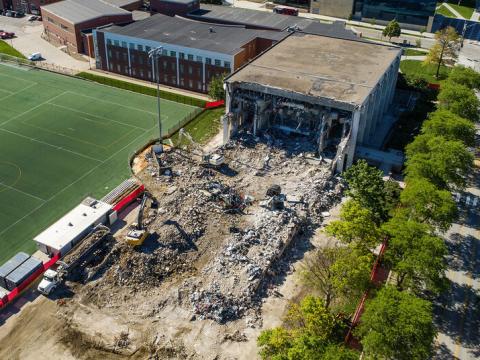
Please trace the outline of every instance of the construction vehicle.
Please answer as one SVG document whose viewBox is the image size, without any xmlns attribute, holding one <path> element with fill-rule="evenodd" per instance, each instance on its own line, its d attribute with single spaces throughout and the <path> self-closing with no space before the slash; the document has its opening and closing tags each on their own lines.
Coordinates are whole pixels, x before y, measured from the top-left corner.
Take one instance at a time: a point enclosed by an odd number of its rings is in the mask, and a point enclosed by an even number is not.
<svg viewBox="0 0 480 360">
<path fill-rule="evenodd" d="M 48 296 L 72 271 L 79 266 L 83 266 L 87 265 L 94 255 L 95 251 L 110 232 L 109 228 L 103 225 L 97 225 L 91 233 L 84 238 L 60 260 L 56 263 L 59 265 L 56 270 L 48 269 L 44 274 L 42 279 L 37 288 L 38 291 L 43 294 Z"/>
<path fill-rule="evenodd" d="M 140 204 L 137 217 L 137 221 L 132 224 L 130 229 L 126 236 L 127 243 L 133 246 L 138 246 L 142 245 L 145 240 L 150 234 L 145 227 L 143 223 L 143 217 L 146 204 L 149 197 L 152 202 L 152 207 L 157 207 L 157 201 L 153 198 L 151 194 L 147 192 L 144 192 L 143 197 Z"/>
<path fill-rule="evenodd" d="M 194 140 L 190 134 L 182 127 L 179 131 L 179 144 L 181 141 L 182 137 L 184 137 L 190 141 L 190 142 L 199 153 L 200 151 L 201 161 L 201 165 L 209 167 L 218 168 L 224 164 L 224 156 L 220 154 L 215 153 L 207 154 L 203 151 L 202 147 L 196 142 Z"/>
</svg>

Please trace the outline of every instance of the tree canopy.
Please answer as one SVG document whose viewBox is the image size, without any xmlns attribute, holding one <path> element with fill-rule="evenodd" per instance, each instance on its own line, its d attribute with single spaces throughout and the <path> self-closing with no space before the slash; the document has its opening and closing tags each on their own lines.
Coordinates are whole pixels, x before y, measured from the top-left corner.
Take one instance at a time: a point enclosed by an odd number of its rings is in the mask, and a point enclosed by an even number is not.
<svg viewBox="0 0 480 360">
<path fill-rule="evenodd" d="M 453 65 L 458 57 L 458 51 L 460 39 L 459 35 L 453 27 L 447 27 L 440 30 L 435 33 L 436 42 L 429 52 L 425 60 L 425 64 L 433 64 L 437 65 L 436 78 L 439 76 L 440 66 L 445 65 Z"/>
<path fill-rule="evenodd" d="M 427 180 L 422 178 L 413 178 L 408 182 L 406 187 L 402 192 L 400 200 L 403 207 L 403 211 L 409 218 L 432 225 L 441 231 L 446 231 L 458 217 L 458 212 L 456 204 L 450 192 L 446 190 L 439 189 L 433 184 Z"/>
<path fill-rule="evenodd" d="M 323 301 L 319 298 L 311 296 L 307 296 L 302 300 L 300 304 L 291 304 L 284 321 L 284 326 L 262 331 L 257 341 L 262 359 L 281 360 L 311 360 L 336 359 L 331 352 L 335 349 L 346 354 L 345 359 L 353 359 L 354 352 L 344 348 L 341 344 L 346 326 L 344 320 L 341 316 L 336 316 L 329 312 L 324 305 Z"/>
<path fill-rule="evenodd" d="M 465 67 L 460 65 L 458 65 L 453 68 L 449 74 L 448 80 L 455 83 L 463 85 L 471 89 L 480 89 L 480 73 L 470 68 Z"/>
<path fill-rule="evenodd" d="M 225 75 L 220 75 L 212 78 L 209 85 L 209 89 L 208 93 L 211 98 L 217 100 L 225 100 L 225 91 L 223 87 L 223 83 L 224 81 Z"/>
<path fill-rule="evenodd" d="M 396 277 L 396 284 L 399 289 L 404 289 L 408 288 L 418 294 L 428 291 L 432 293 L 437 293 L 441 290 L 444 283 L 445 263 L 444 257 L 447 252 L 446 245 L 442 239 L 431 234 L 431 230 L 429 226 L 403 216 L 395 216 L 382 226 L 384 230 L 389 236 L 388 249 L 386 253 L 386 259 L 391 265 Z"/>
<path fill-rule="evenodd" d="M 398 193 L 395 189 L 393 184 L 389 184 L 387 190 L 383 177 L 382 171 L 368 164 L 365 160 L 359 160 L 342 174 L 349 187 L 347 195 L 356 201 L 363 207 L 369 210 L 372 214 L 376 223 L 378 224 L 387 219 L 389 210 L 394 207 L 399 198 L 394 198 Z"/>
<path fill-rule="evenodd" d="M 448 140 L 460 140 L 467 146 L 473 147 L 475 144 L 475 135 L 476 133 L 474 124 L 472 122 L 461 117 L 448 110 L 442 109 L 430 114 L 428 119 L 423 124 L 421 132 L 424 134 L 430 134 L 434 136 L 442 136 Z"/>
<path fill-rule="evenodd" d="M 465 187 L 466 183 L 466 176 L 471 173 L 473 165 L 473 155 L 467 150 L 462 142 L 457 140 L 447 140 L 441 136 L 434 136 L 427 134 L 422 134 L 417 136 L 413 142 L 406 146 L 406 152 L 407 157 L 406 168 L 407 182 L 414 178 L 425 178 L 441 189 L 461 189 Z"/>
<path fill-rule="evenodd" d="M 450 81 L 446 81 L 442 86 L 441 90 L 438 96 L 439 106 L 440 109 L 446 109 L 461 117 L 471 121 L 479 121 L 479 112 L 480 102 L 473 90 L 463 85 Z"/>
<path fill-rule="evenodd" d="M 433 341 L 436 333 L 433 323 L 432 312 L 432 305 L 428 301 L 418 298 L 406 291 L 402 292 L 391 286 L 384 286 L 372 300 L 367 301 L 360 324 L 355 331 L 360 336 L 366 358 L 379 359 L 418 360 L 428 359 L 432 352 Z"/>
<path fill-rule="evenodd" d="M 356 247 L 366 253 L 367 253 L 381 243 L 383 239 L 381 231 L 376 224 L 372 213 L 370 210 L 363 207 L 356 200 L 349 200 L 345 203 L 344 203 L 340 212 L 340 220 L 332 221 L 325 227 L 325 231 L 328 235 L 336 237 L 337 239 L 346 244 L 351 244 L 352 248 Z"/>
<path fill-rule="evenodd" d="M 394 19 L 390 21 L 384 29 L 382 33 L 382 35 L 388 37 L 390 41 L 392 37 L 399 37 L 401 34 L 401 28 L 397 20 Z"/>
</svg>

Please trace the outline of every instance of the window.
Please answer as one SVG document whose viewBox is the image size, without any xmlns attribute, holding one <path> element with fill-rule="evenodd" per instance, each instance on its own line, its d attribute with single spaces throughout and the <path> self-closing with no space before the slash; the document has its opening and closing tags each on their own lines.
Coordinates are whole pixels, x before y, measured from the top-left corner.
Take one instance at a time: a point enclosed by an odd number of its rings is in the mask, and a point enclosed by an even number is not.
<svg viewBox="0 0 480 360">
<path fill-rule="evenodd" d="M 47 18 L 48 22 L 53 23 L 51 24 L 55 24 L 55 22 L 52 18 L 48 17 Z"/>
<path fill-rule="evenodd" d="M 221 66 L 221 61 L 217 59 L 215 59 L 215 66 Z"/>
<path fill-rule="evenodd" d="M 200 77 L 201 75 L 201 68 L 197 68 L 196 71 L 197 69 L 196 73 L 197 71 L 197 76 Z"/>
<path fill-rule="evenodd" d="M 165 49 L 162 50 L 162 55 L 164 56 L 168 56 L 168 51 Z"/>
<path fill-rule="evenodd" d="M 119 41 L 117 40 L 115 40 L 114 43 L 115 46 L 119 46 Z"/>
<path fill-rule="evenodd" d="M 196 59 L 197 62 L 202 62 L 202 57 L 201 56 L 197 56 Z"/>
<path fill-rule="evenodd" d="M 163 69 L 166 70 L 168 65 L 167 61 L 164 60 L 163 63 Z"/>
<path fill-rule="evenodd" d="M 117 64 L 117 72 L 119 72 L 120 74 L 121 70 L 121 65 L 119 64 Z"/>
<path fill-rule="evenodd" d="M 191 80 L 189 80 L 189 88 L 193 88 L 193 81 Z"/>
<path fill-rule="evenodd" d="M 176 82 L 176 76 L 173 75 L 171 78 L 172 80 L 172 84 L 176 84 L 177 80 Z"/>
<path fill-rule="evenodd" d="M 170 51 L 170 56 L 175 57 L 176 57 L 176 52 L 174 51 Z"/>
<path fill-rule="evenodd" d="M 184 84 L 184 78 L 180 78 L 180 86 L 182 86 L 183 88 Z"/>
<path fill-rule="evenodd" d="M 164 74 L 164 83 L 168 83 L 168 75 L 166 74 Z"/>
<path fill-rule="evenodd" d="M 143 45 L 138 44 L 137 47 L 137 48 L 139 51 L 143 51 Z"/>
<path fill-rule="evenodd" d="M 113 69 L 113 64 L 111 63 L 109 63 L 108 67 L 111 72 Z"/>
<path fill-rule="evenodd" d="M 136 76 L 136 69 L 134 68 L 132 68 L 132 75 L 135 76 Z"/>
<path fill-rule="evenodd" d="M 107 39 L 107 45 L 112 45 L 112 43 L 111 39 Z"/>
<path fill-rule="evenodd" d="M 120 52 L 119 51 L 115 51 L 115 57 L 116 59 L 120 59 Z"/>
<path fill-rule="evenodd" d="M 146 46 L 145 48 L 146 52 L 150 52 L 151 51 L 151 47 L 150 46 Z"/>
<path fill-rule="evenodd" d="M 151 79 L 152 79 L 152 73 L 149 69 L 148 74 L 148 78 Z"/>
<path fill-rule="evenodd" d="M 171 65 L 172 71 L 175 71 L 176 69 L 176 64 L 172 62 Z"/>
<path fill-rule="evenodd" d="M 192 66 L 188 66 L 188 71 L 189 75 L 192 75 L 193 71 Z"/>
<path fill-rule="evenodd" d="M 225 61 L 224 63 L 224 67 L 230 69 L 231 65 L 230 62 Z"/>
<path fill-rule="evenodd" d="M 127 43 L 124 41 L 122 41 L 122 45 L 121 45 L 123 48 L 127 48 Z"/>
<path fill-rule="evenodd" d="M 206 58 L 206 64 L 211 65 L 212 63 L 212 59 L 210 58 Z"/>
<path fill-rule="evenodd" d="M 180 68 L 179 71 L 180 69 L 180 74 L 183 74 L 184 70 L 184 65 L 182 64 L 180 64 Z"/>
<path fill-rule="evenodd" d="M 60 24 L 62 29 L 66 31 L 68 31 L 69 28 L 63 24 Z"/>
<path fill-rule="evenodd" d="M 111 58 L 112 56 L 112 51 L 110 50 L 108 50 L 108 57 Z"/>
<path fill-rule="evenodd" d="M 144 57 L 143 56 L 139 56 L 139 64 L 142 65 L 144 64 Z"/>
<path fill-rule="evenodd" d="M 135 44 L 131 43 L 129 43 L 129 48 L 131 49 L 135 49 Z"/>
<path fill-rule="evenodd" d="M 181 52 L 179 54 L 179 58 L 182 59 L 186 58 L 185 57 L 185 54 Z"/>
<path fill-rule="evenodd" d="M 135 55 L 136 54 L 131 54 L 131 61 L 132 63 L 135 62 L 135 58 L 136 60 Z"/>
<path fill-rule="evenodd" d="M 190 54 L 188 56 L 188 60 L 191 61 L 195 60 L 194 59 L 194 56 Z"/>
<path fill-rule="evenodd" d="M 140 69 L 139 72 L 140 77 L 143 78 L 144 78 L 144 73 L 143 69 Z"/>
<path fill-rule="evenodd" d="M 122 54 L 123 56 L 123 60 L 124 62 L 128 61 L 127 54 L 128 53 L 124 53 Z"/>
<path fill-rule="evenodd" d="M 202 89 L 202 84 L 199 80 L 197 83 L 197 89 L 201 91 Z"/>
</svg>

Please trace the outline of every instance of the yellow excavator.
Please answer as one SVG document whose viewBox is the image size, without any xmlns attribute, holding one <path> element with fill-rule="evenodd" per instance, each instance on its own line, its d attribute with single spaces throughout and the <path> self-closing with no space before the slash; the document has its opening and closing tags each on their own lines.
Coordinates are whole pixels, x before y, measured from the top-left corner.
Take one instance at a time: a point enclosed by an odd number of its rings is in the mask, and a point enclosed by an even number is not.
<svg viewBox="0 0 480 360">
<path fill-rule="evenodd" d="M 148 197 L 152 202 L 152 207 L 157 206 L 157 201 L 153 198 L 151 194 L 147 192 L 144 192 L 138 212 L 137 219 L 136 223 L 132 223 L 131 227 L 129 231 L 126 236 L 127 243 L 133 246 L 138 246 L 142 245 L 145 240 L 150 234 L 143 224 L 143 216 Z"/>
</svg>

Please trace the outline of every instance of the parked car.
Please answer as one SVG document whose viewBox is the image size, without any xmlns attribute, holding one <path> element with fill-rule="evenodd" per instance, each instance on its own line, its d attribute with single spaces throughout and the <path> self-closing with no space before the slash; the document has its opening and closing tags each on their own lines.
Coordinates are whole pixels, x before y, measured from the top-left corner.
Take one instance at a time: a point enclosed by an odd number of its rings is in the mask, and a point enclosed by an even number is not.
<svg viewBox="0 0 480 360">
<path fill-rule="evenodd" d="M 5 16 L 9 17 L 13 17 L 14 16 L 14 12 L 9 10 L 5 12 Z"/>
<path fill-rule="evenodd" d="M 23 17 L 26 15 L 22 12 L 17 11 L 17 12 L 14 13 L 14 17 L 19 18 Z"/>
<path fill-rule="evenodd" d="M 32 15 L 30 16 L 29 16 L 28 20 L 29 22 L 33 22 L 33 21 L 37 20 L 38 17 L 36 15 Z"/>
<path fill-rule="evenodd" d="M 11 32 L 1 31 L 0 34 L 0 39 L 10 39 L 14 37 L 15 35 L 15 33 Z"/>
<path fill-rule="evenodd" d="M 34 53 L 30 54 L 27 58 L 29 59 L 27 60 L 33 61 L 37 61 L 42 59 L 42 57 L 41 53 Z"/>
</svg>

